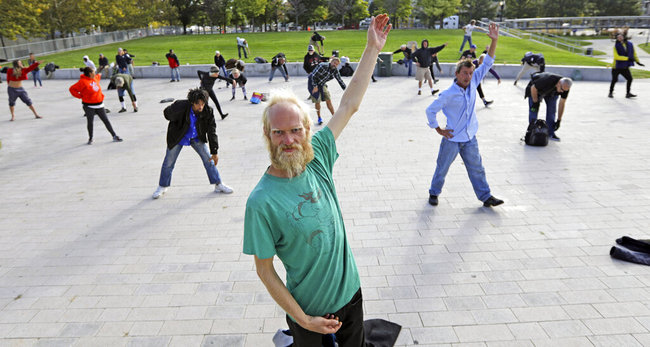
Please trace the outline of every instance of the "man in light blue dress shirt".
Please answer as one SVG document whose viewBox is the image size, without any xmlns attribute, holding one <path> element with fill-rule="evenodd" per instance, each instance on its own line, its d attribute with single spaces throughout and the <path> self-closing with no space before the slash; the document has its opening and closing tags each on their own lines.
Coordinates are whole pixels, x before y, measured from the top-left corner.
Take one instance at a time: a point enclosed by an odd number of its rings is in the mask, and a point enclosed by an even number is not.
<svg viewBox="0 0 650 347">
<path fill-rule="evenodd" d="M 495 52 L 499 34 L 498 27 L 495 23 L 490 23 L 488 35 L 491 40 L 490 47 L 482 65 L 475 70 L 471 59 L 462 60 L 457 64 L 455 81 L 450 87 L 442 92 L 439 96 L 426 110 L 429 126 L 443 136 L 438 154 L 437 165 L 431 184 L 429 192 L 429 204 L 436 206 L 438 202 L 438 197 L 442 190 L 445 178 L 450 166 L 459 153 L 463 160 L 477 198 L 483 202 L 485 207 L 499 206 L 503 201 L 492 196 L 486 177 L 478 147 L 476 136 L 478 125 L 475 109 L 476 91 L 478 86 L 493 64 Z M 444 129 L 439 126 L 436 117 L 437 113 L 442 110 L 447 119 L 447 123 Z"/>
</svg>

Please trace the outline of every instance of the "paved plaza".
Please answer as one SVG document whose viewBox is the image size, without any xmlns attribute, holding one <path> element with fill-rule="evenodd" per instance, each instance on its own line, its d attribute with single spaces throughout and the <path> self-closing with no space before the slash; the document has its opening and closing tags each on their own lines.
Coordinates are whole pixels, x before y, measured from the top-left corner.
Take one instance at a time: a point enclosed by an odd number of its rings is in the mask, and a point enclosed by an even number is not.
<svg viewBox="0 0 650 347">
<path fill-rule="evenodd" d="M 360 270 L 366 318 L 382 318 L 401 324 L 398 346 L 650 346 L 650 267 L 617 261 L 608 254 L 617 237 L 650 238 L 650 80 L 634 80 L 633 91 L 640 97 L 626 100 L 624 82 L 618 83 L 614 99 L 607 98 L 609 82 L 576 82 L 570 93 L 558 141 L 541 148 L 525 146 L 521 140 L 527 125 L 527 101 L 523 99 L 524 83 L 514 87 L 509 79 L 498 85 L 489 74 L 483 86 L 488 98 L 496 101 L 489 109 L 477 105 L 479 146 L 493 194 L 506 203 L 490 210 L 477 200 L 459 157 L 451 167 L 437 208 L 426 203 L 441 136 L 427 126 L 424 110 L 435 98 L 429 95 L 417 96 L 417 81 L 404 77 L 381 78 L 370 86 L 361 107 L 337 142 L 340 157 L 333 173 L 351 246 Z M 165 151 L 166 120 L 162 116 L 161 98 L 182 98 L 199 80 L 186 78 L 176 84 L 163 79 L 134 80 L 141 112 L 120 113 L 116 92 L 104 90 L 112 126 L 125 142 L 115 144 L 101 122 L 95 118 L 94 145 L 86 145 L 87 133 L 80 101 L 71 97 L 67 88 L 76 81 L 45 80 L 43 89 L 33 89 L 29 80 L 23 83 L 44 119 L 36 121 L 23 103 L 16 104 L 16 122 L 9 122 L 5 83 L 0 86 L 0 207 L 0 346 L 272 346 L 272 335 L 286 324 L 283 311 L 275 304 L 256 275 L 252 256 L 242 254 L 244 209 L 248 195 L 270 163 L 260 129 L 263 106 L 245 102 L 239 89 L 236 101 L 230 102 L 230 89 L 215 89 L 228 118 L 216 121 L 220 145 L 218 169 L 224 181 L 236 191 L 230 195 L 214 193 L 199 159 L 192 149 L 182 150 L 169 191 L 159 200 L 152 200 Z M 306 78 L 268 81 L 264 77 L 249 78 L 248 93 L 282 87 L 293 89 L 300 98 L 307 98 Z M 329 84 L 336 105 L 343 93 L 335 82 Z M 452 82 L 450 76 L 443 76 L 437 86 L 447 88 Z"/>
</svg>

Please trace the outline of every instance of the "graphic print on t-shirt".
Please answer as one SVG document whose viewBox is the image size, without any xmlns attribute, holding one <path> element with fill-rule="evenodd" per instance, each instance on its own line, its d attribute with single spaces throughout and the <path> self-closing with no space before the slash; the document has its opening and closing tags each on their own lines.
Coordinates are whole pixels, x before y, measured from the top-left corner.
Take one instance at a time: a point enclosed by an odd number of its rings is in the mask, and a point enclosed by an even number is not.
<svg viewBox="0 0 650 347">
<path fill-rule="evenodd" d="M 299 195 L 299 201 L 292 211 L 287 213 L 287 218 L 295 232 L 299 233 L 306 243 L 315 250 L 319 250 L 325 254 L 331 253 L 333 238 L 332 232 L 333 232 L 334 219 L 329 209 L 322 206 L 321 199 L 323 195 L 322 190 L 304 193 Z"/>
</svg>

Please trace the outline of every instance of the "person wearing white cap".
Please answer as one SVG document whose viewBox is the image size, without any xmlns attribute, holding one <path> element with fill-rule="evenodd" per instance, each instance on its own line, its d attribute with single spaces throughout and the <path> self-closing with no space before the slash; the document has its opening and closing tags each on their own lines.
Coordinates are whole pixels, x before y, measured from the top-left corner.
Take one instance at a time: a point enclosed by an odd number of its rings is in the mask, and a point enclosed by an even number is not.
<svg viewBox="0 0 650 347">
<path fill-rule="evenodd" d="M 86 55 L 84 55 L 83 58 L 84 64 L 89 67 L 93 69 L 93 71 L 96 71 L 96 67 L 93 61 Z"/>
<path fill-rule="evenodd" d="M 303 67 L 306 72 L 306 73 L 310 74 L 320 62 L 321 58 L 319 54 L 315 52 L 314 47 L 313 45 L 309 45 L 308 48 L 308 53 L 304 56 L 304 60 Z"/>
<path fill-rule="evenodd" d="M 222 76 L 227 76 L 227 73 L 225 67 L 226 62 L 224 58 L 221 54 L 219 50 L 216 50 L 215 53 L 214 60 L 214 64 L 218 67 L 220 71 Z"/>
</svg>

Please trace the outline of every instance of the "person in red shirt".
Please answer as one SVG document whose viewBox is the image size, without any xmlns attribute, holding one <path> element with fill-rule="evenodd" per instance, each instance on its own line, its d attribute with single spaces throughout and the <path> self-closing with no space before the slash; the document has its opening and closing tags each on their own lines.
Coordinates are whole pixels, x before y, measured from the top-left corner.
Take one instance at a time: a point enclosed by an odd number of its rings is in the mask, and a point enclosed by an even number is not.
<svg viewBox="0 0 650 347">
<path fill-rule="evenodd" d="M 180 75 L 178 67 L 180 66 L 179 60 L 172 49 L 170 49 L 168 54 L 167 52 L 166 56 L 171 70 L 171 81 L 169 82 L 180 82 Z"/>
<path fill-rule="evenodd" d="M 110 122 L 107 117 L 103 102 L 104 98 L 100 84 L 101 74 L 96 74 L 94 70 L 90 67 L 86 67 L 80 70 L 84 73 L 80 77 L 79 81 L 70 87 L 69 90 L 74 97 L 82 100 L 83 109 L 87 118 L 87 126 L 89 138 L 88 142 L 89 146 L 93 141 L 93 122 L 96 113 L 102 121 L 113 138 L 114 143 L 123 141 L 114 131 Z"/>
<path fill-rule="evenodd" d="M 13 68 L 9 68 L 6 70 L 8 85 L 9 106 L 11 115 L 11 121 L 15 121 L 15 116 L 14 109 L 16 101 L 19 98 L 28 106 L 33 113 L 36 119 L 43 118 L 36 112 L 31 100 L 22 85 L 22 81 L 28 79 L 27 75 L 39 65 L 42 61 L 38 61 L 25 68 L 24 68 L 20 60 L 13 61 Z"/>
</svg>

